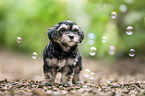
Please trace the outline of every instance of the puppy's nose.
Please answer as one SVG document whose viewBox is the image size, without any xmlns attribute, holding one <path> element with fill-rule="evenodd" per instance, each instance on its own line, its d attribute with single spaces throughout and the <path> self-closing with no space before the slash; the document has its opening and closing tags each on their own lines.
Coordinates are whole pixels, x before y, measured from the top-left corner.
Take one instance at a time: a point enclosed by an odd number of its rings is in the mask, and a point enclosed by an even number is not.
<svg viewBox="0 0 145 96">
<path fill-rule="evenodd" d="M 73 36 L 69 36 L 70 39 L 73 39 L 75 37 Z"/>
</svg>

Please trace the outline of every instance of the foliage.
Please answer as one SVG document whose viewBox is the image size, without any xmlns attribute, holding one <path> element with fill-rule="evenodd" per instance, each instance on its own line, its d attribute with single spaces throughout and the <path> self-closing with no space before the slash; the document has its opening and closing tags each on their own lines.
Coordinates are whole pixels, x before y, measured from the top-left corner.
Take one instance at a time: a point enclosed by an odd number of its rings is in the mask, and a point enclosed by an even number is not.
<svg viewBox="0 0 145 96">
<path fill-rule="evenodd" d="M 14 48 L 18 49 L 18 48 L 25 51 L 37 51 L 38 53 L 42 52 L 42 51 L 47 43 L 48 42 L 46 34 L 46 29 L 48 26 L 51 27 L 59 21 L 63 20 L 66 16 L 65 11 L 61 11 L 59 10 L 64 10 L 64 4 L 58 5 L 61 3 L 57 2 L 51 2 L 47 0 L 40 1 L 28 0 L 19 0 L 21 1 L 15 0 L 9 0 L 5 1 L 1 1 L 1 5 L 2 5 L 0 9 L 1 9 L 1 43 L 3 43 L 6 47 L 10 48 Z M 21 45 L 16 44 L 16 40 L 19 35 L 22 39 L 22 41 Z"/>
<path fill-rule="evenodd" d="M 111 56 L 108 54 L 109 46 L 112 45 L 116 47 L 116 55 L 112 56 L 113 58 L 117 56 L 117 57 L 122 56 L 119 54 L 124 54 L 128 53 L 129 49 L 133 48 L 139 53 L 145 53 L 141 51 L 145 48 L 144 42 L 145 40 L 145 34 L 144 30 L 145 22 L 144 15 L 145 15 L 144 11 L 145 11 L 144 5 L 145 1 L 129 0 L 120 0 L 116 1 L 112 0 L 40 0 L 1 0 L 0 3 L 0 45 L 4 45 L 6 48 L 26 51 L 31 52 L 35 51 L 41 54 L 48 41 L 49 41 L 46 34 L 46 28 L 49 28 L 56 24 L 60 21 L 69 19 L 75 21 L 84 30 L 85 34 L 85 39 L 83 43 L 80 47 L 81 52 L 86 56 L 89 56 L 89 51 L 91 46 L 95 46 L 97 49 L 97 53 L 96 57 L 100 57 Z M 125 32 L 127 26 L 133 26 L 134 30 L 134 34 L 130 36 L 126 35 Z M 89 44 L 88 41 L 89 40 L 88 35 L 90 33 L 94 33 L 96 36 L 94 44 Z M 114 10 L 117 14 L 117 19 L 113 20 L 110 15 Z M 16 40 L 18 36 L 22 37 L 22 43 L 17 45 Z M 106 43 L 102 43 L 102 37 L 106 35 Z"/>
</svg>

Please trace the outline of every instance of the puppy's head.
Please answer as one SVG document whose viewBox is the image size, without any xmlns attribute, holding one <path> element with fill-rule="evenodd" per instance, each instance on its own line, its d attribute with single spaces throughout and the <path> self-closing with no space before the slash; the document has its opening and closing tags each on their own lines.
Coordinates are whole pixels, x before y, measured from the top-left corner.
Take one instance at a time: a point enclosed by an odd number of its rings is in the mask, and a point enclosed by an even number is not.
<svg viewBox="0 0 145 96">
<path fill-rule="evenodd" d="M 53 27 L 48 29 L 48 32 L 47 33 L 50 40 L 51 41 L 56 42 L 60 44 L 60 46 L 65 47 L 71 47 L 77 45 L 79 44 L 77 43 L 81 43 L 84 37 L 84 35 L 81 29 L 79 29 L 81 28 L 77 26 L 75 22 L 71 21 L 62 21 L 60 22 Z"/>
</svg>

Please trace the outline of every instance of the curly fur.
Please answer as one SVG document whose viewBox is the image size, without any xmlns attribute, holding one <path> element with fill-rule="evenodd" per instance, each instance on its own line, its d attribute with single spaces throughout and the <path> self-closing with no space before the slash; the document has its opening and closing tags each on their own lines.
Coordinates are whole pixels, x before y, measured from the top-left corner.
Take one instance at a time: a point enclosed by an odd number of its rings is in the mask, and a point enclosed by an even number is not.
<svg viewBox="0 0 145 96">
<path fill-rule="evenodd" d="M 61 83 L 64 84 L 71 84 L 70 80 L 73 75 L 72 82 L 72 83 L 76 84 L 81 82 L 79 76 L 80 72 L 82 69 L 82 59 L 79 53 L 78 48 L 78 44 L 81 43 L 84 37 L 84 35 L 81 29 L 72 21 L 61 21 L 53 27 L 52 28 L 48 28 L 48 30 L 47 34 L 50 40 L 49 44 L 46 47 L 43 52 L 43 59 L 44 63 L 43 68 L 45 79 L 47 82 L 48 83 L 53 84 L 56 76 L 57 72 L 61 72 L 62 76 L 61 79 Z"/>
</svg>

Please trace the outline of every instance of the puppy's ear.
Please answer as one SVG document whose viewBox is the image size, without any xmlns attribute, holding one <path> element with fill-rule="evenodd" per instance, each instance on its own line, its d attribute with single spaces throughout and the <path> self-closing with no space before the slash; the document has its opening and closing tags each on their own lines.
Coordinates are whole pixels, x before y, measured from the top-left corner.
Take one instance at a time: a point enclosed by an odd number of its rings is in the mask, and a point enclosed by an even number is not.
<svg viewBox="0 0 145 96">
<path fill-rule="evenodd" d="M 80 40 L 79 38 L 80 44 L 84 38 L 84 34 L 82 30 L 80 33 Z"/>
<path fill-rule="evenodd" d="M 56 28 L 60 25 L 56 24 L 54 27 L 50 28 L 48 28 L 47 34 L 50 40 L 51 41 L 52 41 L 56 30 L 58 29 Z"/>
</svg>

